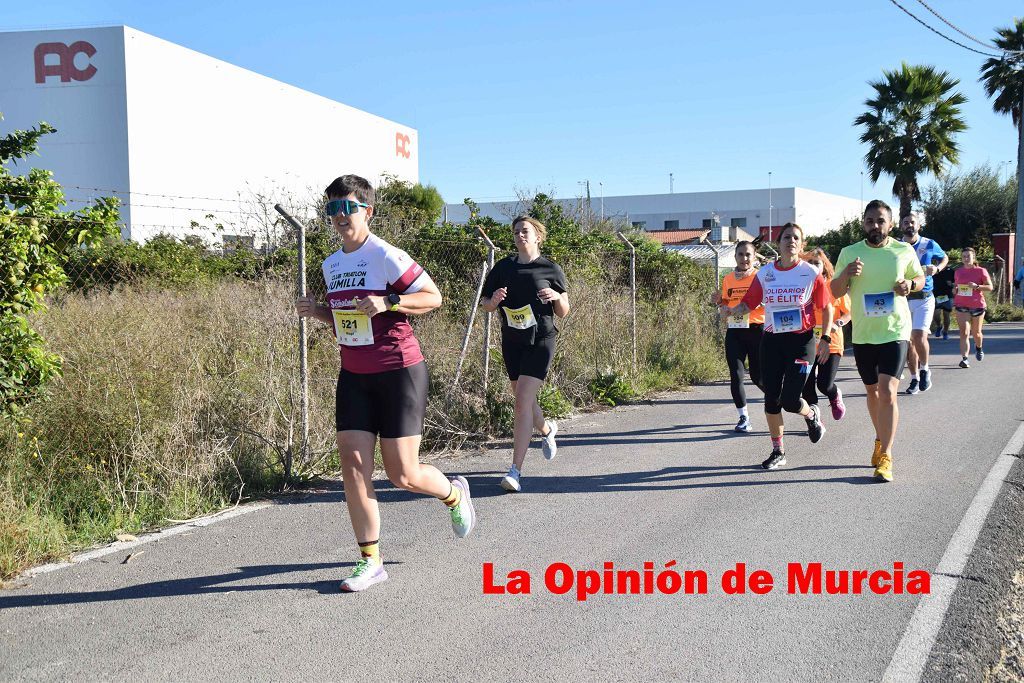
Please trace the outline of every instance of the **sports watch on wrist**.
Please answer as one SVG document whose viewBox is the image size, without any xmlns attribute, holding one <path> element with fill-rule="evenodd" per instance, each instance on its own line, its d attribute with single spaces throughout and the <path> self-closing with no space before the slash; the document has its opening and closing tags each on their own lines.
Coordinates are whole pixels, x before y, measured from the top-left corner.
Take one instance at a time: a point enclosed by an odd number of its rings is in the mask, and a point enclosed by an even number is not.
<svg viewBox="0 0 1024 683">
<path fill-rule="evenodd" d="M 388 310 L 393 312 L 397 310 L 399 305 L 401 301 L 401 297 L 396 293 L 393 292 L 388 294 L 387 299 L 389 306 Z"/>
</svg>

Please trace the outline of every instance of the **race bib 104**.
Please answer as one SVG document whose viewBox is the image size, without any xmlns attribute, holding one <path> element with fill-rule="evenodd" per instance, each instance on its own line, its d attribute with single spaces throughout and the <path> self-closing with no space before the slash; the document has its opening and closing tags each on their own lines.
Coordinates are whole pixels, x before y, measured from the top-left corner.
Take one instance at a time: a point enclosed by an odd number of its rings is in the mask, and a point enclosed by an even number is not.
<svg viewBox="0 0 1024 683">
<path fill-rule="evenodd" d="M 792 309 L 778 310 L 772 311 L 773 327 L 775 333 L 795 332 L 801 330 L 802 324 L 801 310 L 797 308 Z"/>
<path fill-rule="evenodd" d="M 881 292 L 883 293 L 867 294 L 864 295 L 864 309 L 866 317 L 884 317 L 890 315 L 894 312 L 895 296 L 895 292 Z"/>
<path fill-rule="evenodd" d="M 511 309 L 507 307 L 502 307 L 509 326 L 516 329 L 524 330 L 537 325 L 537 322 L 530 305 L 515 309 Z"/>
<path fill-rule="evenodd" d="M 364 346 L 374 344 L 374 338 L 370 318 L 361 311 L 333 309 L 332 312 L 338 344 L 346 346 Z"/>
<path fill-rule="evenodd" d="M 750 328 L 749 315 L 749 311 L 748 313 L 732 315 L 727 318 L 727 322 L 728 328 L 736 329 L 739 328 Z"/>
</svg>

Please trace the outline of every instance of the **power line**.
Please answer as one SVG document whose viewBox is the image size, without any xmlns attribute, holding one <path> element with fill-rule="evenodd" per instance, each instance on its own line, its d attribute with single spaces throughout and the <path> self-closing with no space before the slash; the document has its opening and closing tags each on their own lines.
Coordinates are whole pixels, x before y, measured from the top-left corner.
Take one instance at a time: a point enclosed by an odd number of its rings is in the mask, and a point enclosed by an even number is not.
<svg viewBox="0 0 1024 683">
<path fill-rule="evenodd" d="M 890 2 L 916 21 L 926 28 L 944 39 L 972 52 L 994 59 L 1000 59 L 1004 56 L 983 52 L 960 42 L 942 33 L 915 15 L 895 0 L 890 0 Z"/>
<path fill-rule="evenodd" d="M 925 0 L 916 0 L 930 12 L 940 20 L 955 31 L 976 43 L 990 49 L 995 49 L 1007 54 L 1014 54 L 1019 56 L 1024 55 L 1024 52 L 1015 50 L 1006 50 L 990 43 L 981 40 L 961 29 L 948 20 L 931 7 Z"/>
</svg>

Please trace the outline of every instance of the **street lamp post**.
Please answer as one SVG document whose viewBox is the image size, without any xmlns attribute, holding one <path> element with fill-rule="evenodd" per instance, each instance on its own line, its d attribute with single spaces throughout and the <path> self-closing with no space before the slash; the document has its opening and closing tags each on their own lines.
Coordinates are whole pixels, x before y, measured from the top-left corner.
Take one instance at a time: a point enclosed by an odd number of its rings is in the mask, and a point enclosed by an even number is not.
<svg viewBox="0 0 1024 683">
<path fill-rule="evenodd" d="M 772 199 L 772 171 L 768 171 L 768 196 L 769 200 L 768 223 L 769 228 L 767 241 L 771 241 L 773 236 L 772 231 L 773 222 L 772 217 L 773 212 Z"/>
<path fill-rule="evenodd" d="M 605 217 L 604 208 L 604 199 L 603 186 L 603 182 L 599 181 L 600 193 L 600 217 L 603 222 Z"/>
</svg>

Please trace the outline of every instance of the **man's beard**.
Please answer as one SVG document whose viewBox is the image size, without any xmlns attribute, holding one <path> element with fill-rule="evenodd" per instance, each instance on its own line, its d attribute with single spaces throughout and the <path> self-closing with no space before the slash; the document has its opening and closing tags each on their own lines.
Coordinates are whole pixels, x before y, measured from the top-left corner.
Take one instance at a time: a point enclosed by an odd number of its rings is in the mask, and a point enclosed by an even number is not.
<svg viewBox="0 0 1024 683">
<path fill-rule="evenodd" d="M 868 233 L 867 240 L 870 244 L 877 245 L 881 244 L 885 240 L 886 236 L 882 234 L 881 230 L 872 230 Z"/>
</svg>

